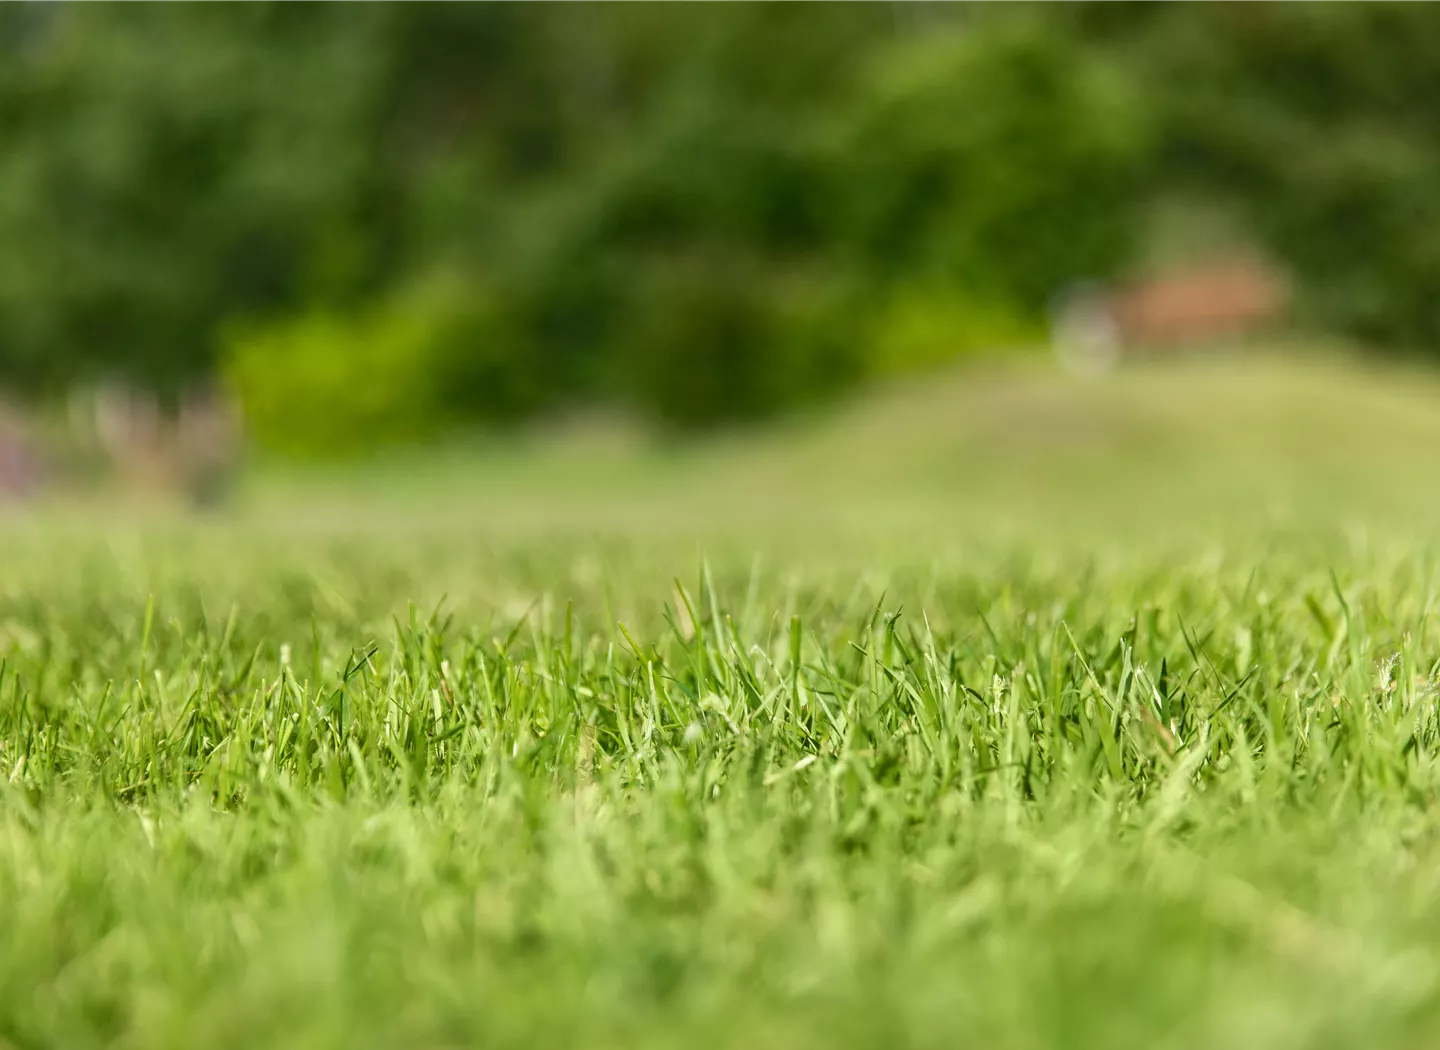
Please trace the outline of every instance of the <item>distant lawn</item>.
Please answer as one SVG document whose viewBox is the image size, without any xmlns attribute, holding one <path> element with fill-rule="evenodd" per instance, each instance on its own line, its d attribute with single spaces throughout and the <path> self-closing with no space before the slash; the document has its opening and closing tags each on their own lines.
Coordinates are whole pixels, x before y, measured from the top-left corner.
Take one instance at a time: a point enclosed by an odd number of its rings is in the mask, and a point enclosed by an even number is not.
<svg viewBox="0 0 1440 1050">
<path fill-rule="evenodd" d="M 1094 385 L 1036 371 L 957 376 L 877 395 L 836 415 L 681 448 L 584 432 L 335 471 L 263 470 L 230 514 L 202 517 L 64 505 L 0 521 L 0 1047 L 1176 1047 L 1431 1047 L 1440 1036 L 1440 384 L 1432 376 L 1270 361 L 1141 366 Z"/>
</svg>

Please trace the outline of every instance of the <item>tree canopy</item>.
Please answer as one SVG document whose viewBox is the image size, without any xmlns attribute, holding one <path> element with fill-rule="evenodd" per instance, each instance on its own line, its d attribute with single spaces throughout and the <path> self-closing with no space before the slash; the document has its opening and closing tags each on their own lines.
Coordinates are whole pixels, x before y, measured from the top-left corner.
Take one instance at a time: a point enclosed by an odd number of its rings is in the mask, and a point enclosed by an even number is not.
<svg viewBox="0 0 1440 1050">
<path fill-rule="evenodd" d="M 0 383 L 39 398 L 111 374 L 170 391 L 218 370 L 239 388 L 262 436 L 315 452 L 416 435 L 444 423 L 512 419 L 579 401 L 620 401 L 680 427 L 776 413 L 861 377 L 1026 338 L 1039 329 L 1049 299 L 1070 281 L 1123 275 L 1138 264 L 1151 206 L 1177 191 L 1220 202 L 1297 278 L 1310 320 L 1382 347 L 1440 348 L 1440 61 L 1440 13 L 1427 5 L 831 5 L 173 5 L 135 8 L 72 4 L 0 7 Z M 327 409 L 296 422 L 317 396 Z"/>
</svg>

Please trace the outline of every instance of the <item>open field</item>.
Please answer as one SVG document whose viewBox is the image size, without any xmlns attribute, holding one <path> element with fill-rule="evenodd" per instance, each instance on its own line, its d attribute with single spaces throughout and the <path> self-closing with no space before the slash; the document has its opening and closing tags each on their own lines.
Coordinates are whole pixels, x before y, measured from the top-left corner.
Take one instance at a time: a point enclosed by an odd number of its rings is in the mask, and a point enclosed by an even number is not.
<svg viewBox="0 0 1440 1050">
<path fill-rule="evenodd" d="M 1275 362 L 1151 365 L 1088 385 L 1039 370 L 965 376 L 878 396 L 832 417 L 660 453 L 618 427 L 332 472 L 262 470 L 229 515 L 204 517 L 59 503 L 5 516 L 0 538 L 0 1048 L 601 1046 L 1430 1047 L 1440 1036 L 1440 381 L 1430 375 Z"/>
</svg>

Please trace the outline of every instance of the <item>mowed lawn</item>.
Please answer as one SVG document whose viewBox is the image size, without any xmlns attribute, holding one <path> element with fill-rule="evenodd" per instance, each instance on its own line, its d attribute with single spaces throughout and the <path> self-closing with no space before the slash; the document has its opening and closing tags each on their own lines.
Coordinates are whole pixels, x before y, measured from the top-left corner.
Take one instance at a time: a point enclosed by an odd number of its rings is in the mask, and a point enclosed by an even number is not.
<svg viewBox="0 0 1440 1050">
<path fill-rule="evenodd" d="M 942 378 L 787 426 L 656 448 L 623 428 L 599 425 L 342 469 L 259 468 L 230 512 L 207 515 L 56 500 L 0 522 L 0 1047 L 1146 1047 L 1435 1047 L 1440 1036 L 1440 378 L 1271 359 L 1144 366 L 1092 384 L 1029 368 Z"/>
</svg>

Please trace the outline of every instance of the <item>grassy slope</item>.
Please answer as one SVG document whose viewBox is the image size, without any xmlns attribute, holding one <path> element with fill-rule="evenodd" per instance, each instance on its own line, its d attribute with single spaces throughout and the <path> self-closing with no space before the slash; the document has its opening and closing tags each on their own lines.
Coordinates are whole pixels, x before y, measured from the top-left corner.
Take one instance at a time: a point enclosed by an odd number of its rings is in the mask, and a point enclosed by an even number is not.
<svg viewBox="0 0 1440 1050">
<path fill-rule="evenodd" d="M 59 506 L 0 526 L 0 1046 L 1004 1045 L 1025 1047 L 1430 1046 L 1440 1035 L 1440 718 L 1440 546 L 1435 542 L 1440 386 L 1431 378 L 1265 365 L 1141 369 L 1096 387 L 1041 374 L 973 377 L 878 397 L 833 420 L 661 455 L 592 434 L 424 465 L 401 459 L 353 478 L 273 477 L 227 520 L 118 516 Z"/>
</svg>

